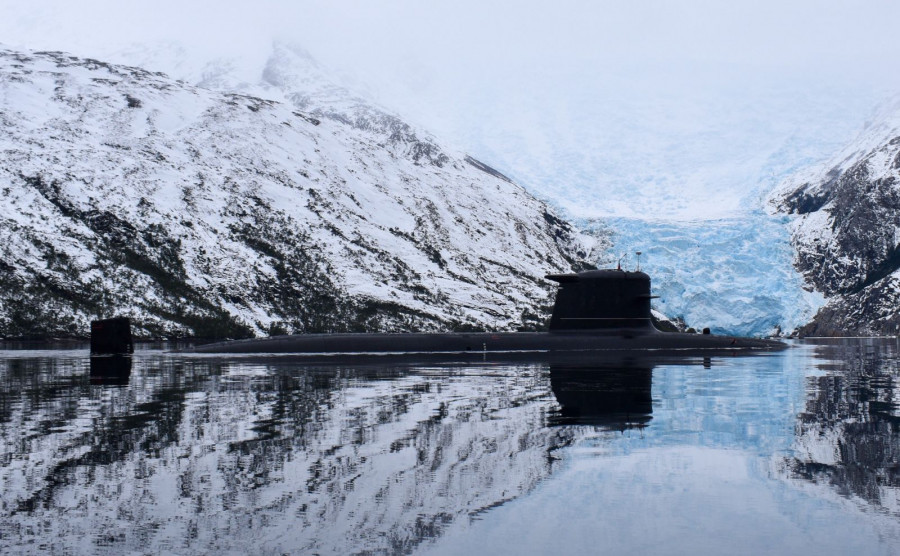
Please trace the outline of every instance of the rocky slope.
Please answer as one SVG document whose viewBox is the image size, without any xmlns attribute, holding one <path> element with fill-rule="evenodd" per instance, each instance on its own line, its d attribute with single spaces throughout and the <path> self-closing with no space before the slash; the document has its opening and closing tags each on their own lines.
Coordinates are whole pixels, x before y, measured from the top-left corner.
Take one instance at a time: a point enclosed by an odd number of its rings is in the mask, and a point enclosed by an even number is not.
<svg viewBox="0 0 900 556">
<path fill-rule="evenodd" d="M 896 334 L 900 323 L 900 185 L 900 97 L 882 105 L 857 138 L 829 161 L 789 178 L 772 196 L 769 201 L 775 209 L 796 216 L 792 224 L 792 242 L 796 251 L 795 265 L 811 286 L 825 295 L 827 302 L 801 332 L 807 335 Z"/>
<path fill-rule="evenodd" d="M 369 113 L 370 118 L 348 118 L 349 111 L 309 110 L 249 95 L 215 92 L 134 67 L 114 65 L 60 53 L 0 51 L 0 152 L 0 337 L 85 334 L 90 318 L 115 314 L 132 315 L 144 335 L 244 336 L 288 332 L 359 330 L 509 329 L 541 325 L 552 286 L 541 278 L 546 272 L 569 271 L 588 255 L 583 239 L 546 207 L 503 176 L 468 156 L 439 147 L 434 139 L 386 113 L 357 102 L 351 114 Z"/>
</svg>

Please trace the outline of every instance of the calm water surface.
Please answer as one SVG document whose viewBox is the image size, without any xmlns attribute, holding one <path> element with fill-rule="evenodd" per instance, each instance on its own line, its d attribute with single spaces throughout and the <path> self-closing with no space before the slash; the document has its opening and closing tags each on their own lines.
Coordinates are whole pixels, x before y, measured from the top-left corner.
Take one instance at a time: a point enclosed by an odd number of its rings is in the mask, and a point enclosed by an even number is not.
<svg viewBox="0 0 900 556">
<path fill-rule="evenodd" d="M 0 553 L 198 553 L 347 554 L 351 553 L 520 554 L 577 553 L 602 554 L 897 554 L 900 550 L 900 348 L 896 340 L 844 340 L 800 343 L 782 353 L 737 358 L 464 364 L 312 366 L 291 360 L 199 357 L 152 349 L 139 350 L 130 361 L 91 360 L 84 349 L 29 350 L 0 345 Z"/>
</svg>

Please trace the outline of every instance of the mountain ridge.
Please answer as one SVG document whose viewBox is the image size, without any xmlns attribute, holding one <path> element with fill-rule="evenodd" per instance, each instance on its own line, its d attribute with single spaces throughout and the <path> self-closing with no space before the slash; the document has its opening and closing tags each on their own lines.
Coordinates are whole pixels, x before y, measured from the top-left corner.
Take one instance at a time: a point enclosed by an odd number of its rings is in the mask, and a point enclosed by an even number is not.
<svg viewBox="0 0 900 556">
<path fill-rule="evenodd" d="M 247 94 L 210 91 L 168 78 L 166 74 L 53 52 L 18 52 L 0 48 L 0 118 L 8 132 L 2 144 L 0 246 L 0 337 L 84 335 L 90 318 L 118 313 L 132 315 L 139 335 L 232 337 L 314 331 L 509 329 L 542 327 L 552 289 L 543 274 L 582 268 L 593 244 L 518 186 L 438 144 L 397 118 L 382 128 L 367 128 Z M 385 141 L 385 131 L 399 130 L 395 142 Z"/>
<path fill-rule="evenodd" d="M 805 335 L 896 335 L 900 327 L 900 159 L 900 95 L 880 105 L 857 137 L 827 161 L 796 174 L 784 182 L 769 196 L 769 204 L 775 210 L 792 215 L 792 242 L 795 249 L 795 265 L 810 285 L 826 296 L 826 304 L 800 332 Z"/>
</svg>

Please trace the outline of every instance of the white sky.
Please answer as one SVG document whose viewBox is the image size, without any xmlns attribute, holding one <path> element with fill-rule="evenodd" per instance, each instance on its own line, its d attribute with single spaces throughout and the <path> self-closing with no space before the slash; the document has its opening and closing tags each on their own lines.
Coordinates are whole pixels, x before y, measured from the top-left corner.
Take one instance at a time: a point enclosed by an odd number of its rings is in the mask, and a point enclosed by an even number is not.
<svg viewBox="0 0 900 556">
<path fill-rule="evenodd" d="M 843 142 L 877 99 L 900 90 L 899 1 L 884 1 L 576 1 L 475 1 L 157 0 L 150 2 L 111 0 L 0 0 L 0 43 L 14 47 L 67 50 L 81 56 L 101 56 L 136 43 L 174 41 L 185 45 L 200 58 L 237 57 L 252 65 L 264 59 L 274 38 L 300 43 L 327 66 L 365 83 L 376 100 L 516 177 L 522 183 L 577 215 L 613 213 L 630 216 L 639 211 L 626 193 L 647 183 L 647 191 L 681 207 L 672 216 L 728 212 L 738 205 L 710 193 L 760 187 L 749 183 L 768 172 L 774 175 Z M 772 155 L 791 140 L 800 142 L 803 156 Z M 777 169 L 767 167 L 773 156 L 785 158 Z M 567 186 L 583 193 L 568 195 Z"/>
<path fill-rule="evenodd" d="M 437 78 L 532 72 L 532 77 L 600 66 L 610 68 L 657 68 L 666 65 L 677 71 L 706 74 L 721 65 L 738 66 L 764 75 L 786 71 L 879 81 L 896 68 L 900 45 L 896 33 L 900 4 L 893 0 L 859 1 L 808 0 L 798 1 L 587 1 L 387 0 L 383 1 L 299 0 L 156 0 L 149 2 L 110 0 L 32 0 L 28 2 L 1 0 L 0 5 L 0 41 L 17 46 L 45 47 L 73 45 L 85 50 L 112 45 L 173 39 L 212 53 L 241 54 L 268 44 L 273 37 L 296 39 L 326 63 L 351 68 L 371 67 L 374 72 L 406 76 L 415 69 Z"/>
</svg>

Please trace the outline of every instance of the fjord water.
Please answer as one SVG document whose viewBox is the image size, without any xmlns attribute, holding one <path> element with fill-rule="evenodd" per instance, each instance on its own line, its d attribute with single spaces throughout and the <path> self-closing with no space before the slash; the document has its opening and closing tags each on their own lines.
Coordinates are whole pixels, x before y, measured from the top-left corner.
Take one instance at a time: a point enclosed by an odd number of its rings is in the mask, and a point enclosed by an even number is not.
<svg viewBox="0 0 900 556">
<path fill-rule="evenodd" d="M 787 351 L 746 357 L 500 362 L 312 366 L 287 358 L 266 359 L 199 357 L 162 350 L 139 349 L 131 360 L 90 359 L 85 349 L 0 350 L 0 551 L 7 553 L 395 553 L 788 554 L 895 553 L 900 543 L 900 345 L 895 338 L 797 342 Z"/>
</svg>

